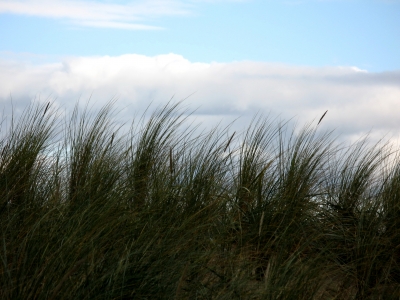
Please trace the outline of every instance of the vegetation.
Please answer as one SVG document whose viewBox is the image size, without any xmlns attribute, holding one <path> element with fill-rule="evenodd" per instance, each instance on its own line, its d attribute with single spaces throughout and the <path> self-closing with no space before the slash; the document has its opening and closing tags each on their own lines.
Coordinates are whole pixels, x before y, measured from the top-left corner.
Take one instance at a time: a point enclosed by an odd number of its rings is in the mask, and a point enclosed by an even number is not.
<svg viewBox="0 0 400 300">
<path fill-rule="evenodd" d="M 0 153 L 0 299 L 400 299 L 400 160 L 387 144 L 371 146 L 364 140 L 349 147 L 336 143 L 330 133 L 320 134 L 317 126 L 308 125 L 298 130 L 285 123 L 257 117 L 244 134 L 229 132 L 229 128 L 200 132 L 184 124 L 186 112 L 177 105 L 169 104 L 155 112 L 147 122 L 133 123 L 129 132 L 125 134 L 112 119 L 115 114 L 111 103 L 94 115 L 86 108 L 82 113 L 76 108 L 67 122 L 63 122 L 60 114 L 50 105 L 31 104 L 20 118 L 1 128 Z"/>
</svg>

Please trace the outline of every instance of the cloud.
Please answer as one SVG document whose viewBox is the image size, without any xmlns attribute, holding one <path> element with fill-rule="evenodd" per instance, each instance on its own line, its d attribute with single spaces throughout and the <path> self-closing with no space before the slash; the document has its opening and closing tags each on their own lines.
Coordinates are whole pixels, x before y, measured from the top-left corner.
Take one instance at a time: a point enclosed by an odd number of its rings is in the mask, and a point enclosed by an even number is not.
<svg viewBox="0 0 400 300">
<path fill-rule="evenodd" d="M 164 29 L 161 27 L 154 26 L 139 24 L 135 24 L 119 22 L 103 21 L 79 21 L 75 23 L 82 26 L 90 27 L 105 28 L 123 29 L 132 30 L 157 30 Z"/>
<path fill-rule="evenodd" d="M 0 60 L 0 102 L 7 106 L 11 93 L 15 107 L 21 107 L 31 100 L 39 97 L 43 100 L 51 96 L 61 107 L 69 108 L 79 99 L 86 100 L 91 98 L 99 107 L 114 97 L 119 99 L 118 104 L 123 110 L 121 118 L 127 120 L 141 112 L 153 101 L 154 105 L 166 103 L 173 95 L 176 101 L 190 96 L 185 102 L 189 108 L 197 109 L 194 116 L 204 125 L 209 126 L 221 121 L 228 122 L 240 117 L 237 126 L 245 126 L 256 113 L 271 114 L 285 119 L 294 118 L 301 124 L 314 120 L 315 124 L 325 111 L 329 110 L 320 127 L 326 129 L 334 129 L 348 140 L 353 140 L 372 130 L 372 136 L 378 138 L 388 133 L 398 137 L 400 133 L 400 120 L 397 115 L 400 98 L 400 71 L 376 73 L 367 72 L 354 67 L 319 67 L 297 66 L 249 61 L 226 63 L 201 63 L 191 62 L 179 55 L 173 54 L 160 55 L 152 57 L 133 54 L 112 57 L 108 56 L 88 57 L 69 57 L 60 62 L 51 64 L 46 63 L 30 64 L 25 61 Z"/>
<path fill-rule="evenodd" d="M 142 22 L 151 22 L 158 18 L 166 16 L 178 16 L 191 15 L 198 4 L 205 3 L 210 4 L 220 2 L 246 2 L 250 0 L 142 0 L 124 1 L 127 3 L 115 3 L 90 0 L 0 0 L 0 14 L 4 13 L 19 14 L 33 16 L 60 19 L 65 19 L 76 25 L 91 27 L 136 30 L 158 30 L 164 28 L 157 26 L 147 25 Z"/>
<path fill-rule="evenodd" d="M 68 20 L 75 24 L 93 27 L 104 27 L 135 30 L 152 29 L 161 29 L 159 27 L 142 24 L 153 19 L 158 17 L 190 14 L 191 5 L 183 1 L 171 0 L 149 0 L 131 1 L 126 4 L 119 4 L 106 2 L 92 1 L 64 0 L 0 0 L 0 13 L 8 13 L 62 19 Z"/>
</svg>

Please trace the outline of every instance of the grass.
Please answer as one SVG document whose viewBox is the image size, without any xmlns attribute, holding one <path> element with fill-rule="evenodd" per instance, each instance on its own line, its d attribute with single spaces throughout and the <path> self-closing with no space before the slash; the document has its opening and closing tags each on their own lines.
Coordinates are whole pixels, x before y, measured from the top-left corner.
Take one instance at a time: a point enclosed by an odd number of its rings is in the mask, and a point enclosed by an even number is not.
<svg viewBox="0 0 400 300">
<path fill-rule="evenodd" d="M 31 104 L 20 118 L 1 128 L 2 138 L 0 142 L 0 299 L 400 299 L 400 159 L 388 145 L 370 145 L 364 140 L 349 147 L 337 144 L 331 134 L 320 134 L 316 126 L 308 125 L 297 131 L 287 123 L 257 117 L 243 134 L 229 132 L 229 128 L 200 132 L 185 124 L 185 112 L 177 105 L 169 104 L 155 111 L 147 122 L 132 123 L 130 131 L 124 134 L 114 121 L 115 113 L 112 102 L 95 114 L 76 108 L 67 122 L 51 105 Z"/>
</svg>

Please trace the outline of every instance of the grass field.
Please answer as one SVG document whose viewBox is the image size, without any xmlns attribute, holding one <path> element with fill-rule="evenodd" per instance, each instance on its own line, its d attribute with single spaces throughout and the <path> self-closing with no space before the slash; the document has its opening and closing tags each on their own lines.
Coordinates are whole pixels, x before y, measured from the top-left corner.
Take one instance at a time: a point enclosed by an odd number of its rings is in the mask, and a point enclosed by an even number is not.
<svg viewBox="0 0 400 300">
<path fill-rule="evenodd" d="M 349 147 L 338 144 L 329 133 L 320 133 L 316 124 L 296 129 L 289 124 L 258 117 L 243 134 L 219 128 L 201 133 L 185 123 L 186 112 L 178 105 L 169 104 L 155 111 L 149 121 L 133 123 L 129 132 L 123 134 L 114 119 L 115 112 L 111 103 L 98 112 L 76 110 L 66 119 L 50 105 L 31 104 L 17 120 L 1 127 L 0 157 L 0 299 L 345 299 L 400 299 L 400 162 L 395 149 L 383 144 L 372 146 L 364 140 Z"/>
</svg>

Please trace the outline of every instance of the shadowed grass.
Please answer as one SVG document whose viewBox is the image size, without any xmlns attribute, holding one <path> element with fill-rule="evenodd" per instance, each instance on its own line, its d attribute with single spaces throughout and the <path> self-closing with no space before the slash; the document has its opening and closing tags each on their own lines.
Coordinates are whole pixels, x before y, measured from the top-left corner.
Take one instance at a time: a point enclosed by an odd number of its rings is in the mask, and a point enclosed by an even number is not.
<svg viewBox="0 0 400 300">
<path fill-rule="evenodd" d="M 398 299 L 400 295 L 400 163 L 398 155 L 385 145 L 369 146 L 365 140 L 348 148 L 340 148 L 329 134 L 318 134 L 316 126 L 308 125 L 297 131 L 289 124 L 261 117 L 255 118 L 244 134 L 217 129 L 200 133 L 184 123 L 186 113 L 177 105 L 169 104 L 155 111 L 146 123 L 132 124 L 130 131 L 124 135 L 114 120 L 115 113 L 110 102 L 95 115 L 86 108 L 82 112 L 76 107 L 68 121 L 61 122 L 59 114 L 49 105 L 31 105 L 18 121 L 14 121 L 6 131 L 2 130 L 0 169 L 0 298 L 5 299 L 294 299 Z"/>
</svg>

